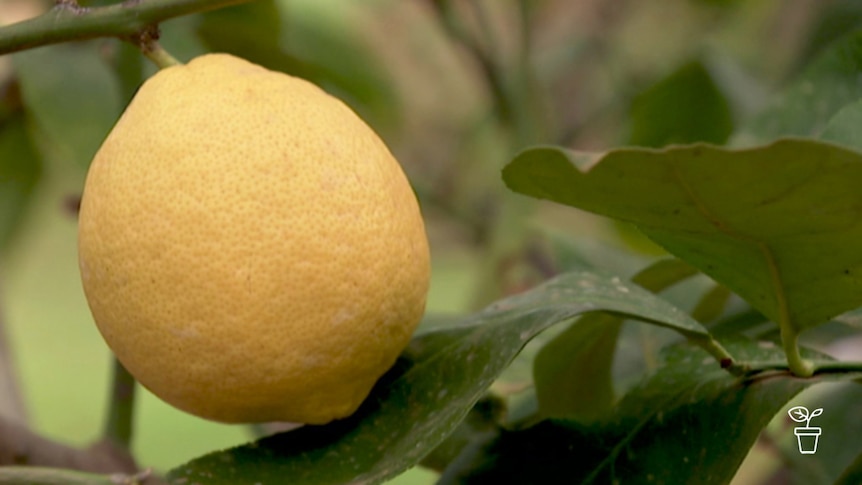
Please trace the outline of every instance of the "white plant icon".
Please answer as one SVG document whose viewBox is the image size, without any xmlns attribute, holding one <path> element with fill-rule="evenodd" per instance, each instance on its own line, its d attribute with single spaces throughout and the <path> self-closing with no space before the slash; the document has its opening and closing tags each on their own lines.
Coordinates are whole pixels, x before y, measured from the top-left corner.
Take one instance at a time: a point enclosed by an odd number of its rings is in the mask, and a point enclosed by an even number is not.
<svg viewBox="0 0 862 485">
<path fill-rule="evenodd" d="M 819 435 L 822 433 L 820 427 L 811 427 L 810 423 L 813 418 L 822 414 L 824 409 L 820 408 L 816 409 L 811 412 L 804 406 L 796 406 L 788 410 L 789 417 L 794 421 L 800 423 L 804 422 L 806 426 L 794 428 L 794 433 L 797 437 L 798 446 L 800 454 L 815 454 L 817 448 Z"/>
<path fill-rule="evenodd" d="M 803 406 L 797 406 L 788 410 L 788 414 L 790 418 L 794 421 L 799 423 L 804 422 L 806 423 L 806 427 L 810 427 L 810 422 L 813 418 L 822 414 L 824 408 L 819 408 L 809 413 L 808 409 Z"/>
</svg>

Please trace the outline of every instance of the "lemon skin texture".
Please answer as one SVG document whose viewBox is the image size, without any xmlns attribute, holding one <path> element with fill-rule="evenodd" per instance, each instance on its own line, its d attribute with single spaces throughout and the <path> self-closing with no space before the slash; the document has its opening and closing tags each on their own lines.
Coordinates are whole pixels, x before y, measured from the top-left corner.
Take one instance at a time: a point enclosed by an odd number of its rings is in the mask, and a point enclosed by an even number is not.
<svg viewBox="0 0 862 485">
<path fill-rule="evenodd" d="M 347 106 L 309 82 L 264 68 L 226 54 L 210 54 L 158 72 L 144 83 L 100 148 L 87 174 L 79 218 L 79 263 L 85 295 L 99 331 L 123 365 L 149 390 L 175 407 L 204 418 L 228 423 L 278 421 L 320 424 L 352 414 L 405 347 L 424 312 L 430 270 L 428 242 L 417 200 L 402 170 L 380 138 Z"/>
</svg>

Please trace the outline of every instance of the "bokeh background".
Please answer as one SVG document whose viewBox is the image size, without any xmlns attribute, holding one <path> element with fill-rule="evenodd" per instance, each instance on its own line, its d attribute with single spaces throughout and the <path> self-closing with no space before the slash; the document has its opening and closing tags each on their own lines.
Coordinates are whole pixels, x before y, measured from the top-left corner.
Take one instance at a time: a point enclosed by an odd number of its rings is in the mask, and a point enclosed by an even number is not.
<svg viewBox="0 0 862 485">
<path fill-rule="evenodd" d="M 350 104 L 381 134 L 403 165 L 420 199 L 432 244 L 433 270 L 429 314 L 456 314 L 472 311 L 503 295 L 521 291 L 558 272 L 586 264 L 627 276 L 661 252 L 630 228 L 569 209 L 529 201 L 504 190 L 499 169 L 521 149 L 537 143 L 561 144 L 579 150 L 599 151 L 620 145 L 660 146 L 691 141 L 728 142 L 735 129 L 751 121 L 825 44 L 862 24 L 862 3 L 836 0 L 534 0 L 262 0 L 251 4 L 172 20 L 162 24 L 164 46 L 182 61 L 208 51 L 230 51 L 266 66 L 307 77 Z M 75 206 L 90 158 L 142 79 L 154 71 L 132 47 L 113 39 L 103 39 L 0 56 L 0 329 L 3 372 L 14 371 L 26 409 L 26 422 L 46 436 L 82 446 L 96 440 L 102 427 L 110 374 L 110 355 L 90 317 L 77 275 Z M 135 450 L 142 464 L 164 470 L 212 450 L 249 441 L 247 428 L 210 423 L 182 413 L 142 391 L 136 421 Z M 739 483 L 752 483 L 781 467 L 780 459 L 756 447 L 740 474 Z M 51 2 L 28 0 L 0 0 L 0 25 L 43 13 Z M 514 369 L 502 393 L 529 387 L 529 371 Z M 416 470 L 392 483 L 433 483 L 432 473 Z"/>
</svg>

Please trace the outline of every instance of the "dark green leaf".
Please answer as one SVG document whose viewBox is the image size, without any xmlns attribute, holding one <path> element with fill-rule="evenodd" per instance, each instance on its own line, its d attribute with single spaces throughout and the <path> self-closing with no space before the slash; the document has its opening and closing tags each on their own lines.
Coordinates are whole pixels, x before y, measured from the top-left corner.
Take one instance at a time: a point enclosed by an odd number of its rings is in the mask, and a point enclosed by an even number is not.
<svg viewBox="0 0 862 485">
<path fill-rule="evenodd" d="M 118 42 L 112 57 L 112 63 L 117 80 L 121 95 L 122 104 L 125 106 L 130 103 L 134 95 L 146 79 L 144 64 L 150 62 L 142 54 L 140 49 L 130 43 L 124 42 Z"/>
<path fill-rule="evenodd" d="M 379 49 L 375 49 L 370 39 L 372 28 L 385 28 L 385 24 L 366 21 L 349 21 L 362 14 L 356 10 L 351 11 L 348 3 L 337 17 L 332 15 L 339 9 L 333 9 L 320 2 L 283 2 L 286 7 L 281 42 L 281 48 L 314 72 L 313 78 L 323 87 L 338 96 L 355 109 L 375 128 L 385 127 L 392 128 L 397 121 L 395 117 L 400 102 L 393 81 L 379 56 Z"/>
<path fill-rule="evenodd" d="M 801 65 L 808 64 L 812 58 L 833 43 L 850 34 L 862 26 L 862 4 L 854 0 L 840 0 L 838 1 L 825 3 L 818 9 L 809 35 L 802 47 L 803 51 L 795 61 Z"/>
<path fill-rule="evenodd" d="M 278 2 L 266 0 L 208 12 L 202 16 L 198 32 L 211 50 L 231 53 L 272 69 L 308 79 L 346 102 L 375 128 L 393 128 L 398 103 L 392 83 L 371 45 L 367 43 L 368 32 L 362 30 L 374 25 L 367 22 L 350 22 L 351 17 L 357 14 L 349 4 L 340 9 L 334 9 L 318 2 Z"/>
<path fill-rule="evenodd" d="M 774 324 L 770 322 L 763 314 L 753 309 L 748 309 L 727 316 L 717 321 L 709 327 L 715 338 L 721 338 L 727 336 L 732 336 L 740 334 L 751 336 L 751 332 L 755 332 L 766 327 L 770 329 L 774 329 Z"/>
<path fill-rule="evenodd" d="M 41 174 L 41 160 L 28 135 L 23 118 L 20 114 L 15 114 L 0 123 L 0 248 L 5 247 L 21 218 L 27 205 L 33 189 Z"/>
<path fill-rule="evenodd" d="M 556 483 L 603 484 L 726 484 L 730 481 L 762 429 L 800 390 L 826 380 L 859 378 L 860 373 L 832 375 L 803 380 L 784 373 L 767 375 L 751 380 L 735 377 L 714 367 L 714 361 L 701 350 L 690 345 L 678 345 L 667 350 L 656 373 L 625 396 L 612 419 L 588 426 L 564 421 L 547 421 L 526 430 L 503 432 L 497 442 L 485 448 L 485 455 L 474 460 L 472 476 L 460 483 L 517 483 L 522 485 Z M 725 344 L 729 351 L 746 360 L 769 360 L 781 358 L 780 349 L 756 342 L 739 340 Z"/>
<path fill-rule="evenodd" d="M 53 144 L 61 157 L 84 167 L 88 165 L 122 111 L 120 87 L 115 76 L 99 56 L 99 52 L 93 43 L 50 46 L 15 54 L 12 59 L 20 83 L 26 111 Z"/>
<path fill-rule="evenodd" d="M 495 396 L 487 396 L 476 403 L 465 418 L 449 437 L 422 460 L 421 466 L 441 472 L 453 465 L 462 456 L 473 448 L 496 437 L 506 413 L 505 401 Z"/>
<path fill-rule="evenodd" d="M 702 62 L 692 61 L 681 66 L 667 77 L 647 89 L 633 100 L 630 116 L 631 126 L 628 144 L 649 147 L 661 147 L 672 144 L 681 144 L 701 141 L 720 144 L 725 142 L 733 130 L 733 122 L 730 107 L 725 97 Z"/>
<path fill-rule="evenodd" d="M 301 64 L 280 49 L 279 42 L 281 34 L 283 13 L 278 3 L 273 0 L 263 0 L 211 11 L 201 15 L 201 21 L 198 27 L 198 33 L 209 48 L 214 51 L 229 53 L 272 69 L 300 74 Z"/>
<path fill-rule="evenodd" d="M 645 290 L 616 278 L 581 272 L 562 275 L 528 292 L 502 300 L 468 319 L 456 327 L 434 330 L 416 337 L 396 365 L 378 384 L 355 416 L 324 426 L 309 426 L 244 446 L 202 457 L 172 471 L 170 477 L 173 483 L 226 484 L 281 483 L 287 478 L 295 484 L 318 484 L 377 483 L 396 475 L 413 465 L 435 448 L 451 433 L 525 344 L 537 334 L 554 324 L 590 311 L 610 311 L 649 321 L 697 336 L 707 335 L 705 329 L 668 303 Z"/>
<path fill-rule="evenodd" d="M 619 316 L 605 313 L 592 313 L 582 317 L 565 331 L 546 344 L 537 354 L 533 370 L 537 398 L 541 415 L 545 417 L 575 419 L 588 422 L 609 413 L 615 400 L 612 372 L 617 341 L 624 319 Z M 660 261 L 643 270 L 632 278 L 633 282 L 655 293 L 697 273 L 694 268 L 678 260 L 669 259 Z"/>
<path fill-rule="evenodd" d="M 850 466 L 848 466 L 836 482 L 835 485 L 857 485 L 862 482 L 862 454 L 859 454 Z"/>
<path fill-rule="evenodd" d="M 540 414 L 544 417 L 568 418 L 589 421 L 597 418 L 610 411 L 615 398 L 612 376 L 612 369 L 618 336 L 623 322 L 618 316 L 601 313 L 590 315 L 576 322 L 563 333 L 543 347 L 537 356 L 534 367 L 534 378 Z"/>
<path fill-rule="evenodd" d="M 584 157 L 558 148 L 534 148 L 521 153 L 502 171 L 506 184 L 516 192 L 561 203 L 634 223 L 662 247 L 730 288 L 775 322 L 783 322 L 782 328 L 795 332 L 821 324 L 837 314 L 862 305 L 862 246 L 850 243 L 862 239 L 862 155 L 830 144 L 804 139 L 783 139 L 769 145 L 745 150 L 733 150 L 704 145 L 673 147 L 666 150 L 622 149 L 607 153 L 586 170 L 575 165 Z"/>
</svg>

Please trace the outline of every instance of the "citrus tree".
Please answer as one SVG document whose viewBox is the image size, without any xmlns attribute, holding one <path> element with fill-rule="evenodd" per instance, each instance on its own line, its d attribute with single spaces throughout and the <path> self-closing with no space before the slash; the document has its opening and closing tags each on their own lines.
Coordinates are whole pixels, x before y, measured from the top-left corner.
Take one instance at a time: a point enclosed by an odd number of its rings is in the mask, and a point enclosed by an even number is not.
<svg viewBox="0 0 862 485">
<path fill-rule="evenodd" d="M 43 435 L 28 420 L 5 331 L 0 342 L 0 483 L 248 483 L 357 484 L 376 483 L 763 483 L 783 477 L 793 483 L 855 484 L 862 480 L 860 314 L 862 303 L 862 146 L 857 129 L 861 111 L 862 11 L 854 2 L 824 2 L 801 10 L 755 2 L 677 1 L 613 9 L 623 2 L 431 1 L 350 3 L 276 0 L 150 0 L 85 4 L 73 1 L 1 3 L 2 100 L 0 117 L 0 232 L 6 269 L 13 264 L 41 186 L 61 177 L 72 192 L 52 207 L 77 226 L 78 273 L 94 321 L 116 358 L 103 434 L 93 445 L 79 448 Z M 204 419 L 248 425 L 245 443 L 154 468 L 132 452 L 137 382 L 171 405 Z M 158 443 L 177 441 L 180 431 L 139 418 L 137 430 L 156 429 Z M 740 41 L 767 27 L 784 41 L 778 47 Z M 61 353 L 74 366 L 75 348 Z"/>
</svg>

